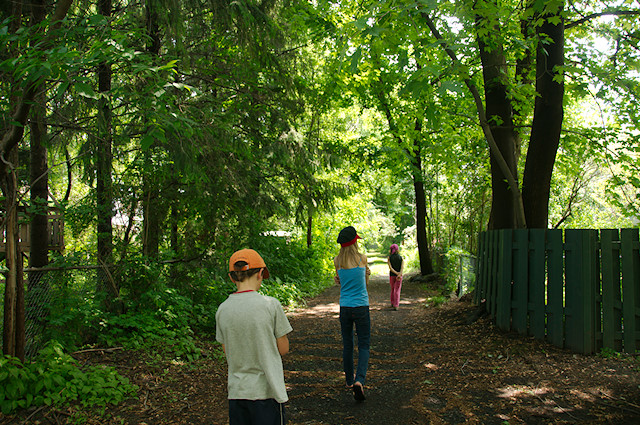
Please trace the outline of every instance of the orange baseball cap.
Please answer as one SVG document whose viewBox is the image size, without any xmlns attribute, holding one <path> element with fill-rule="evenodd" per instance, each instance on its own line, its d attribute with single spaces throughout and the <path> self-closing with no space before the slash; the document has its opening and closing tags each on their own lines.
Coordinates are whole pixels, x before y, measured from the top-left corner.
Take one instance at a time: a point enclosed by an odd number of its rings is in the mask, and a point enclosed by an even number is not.
<svg viewBox="0 0 640 425">
<path fill-rule="evenodd" d="M 245 271 L 251 269 L 260 268 L 264 268 L 263 276 L 266 280 L 270 275 L 265 263 L 261 256 L 253 249 L 241 249 L 243 250 L 236 251 L 231 257 L 229 261 L 229 272 L 236 271 Z M 239 261 L 243 261 L 248 264 L 238 270 L 234 265 Z"/>
</svg>

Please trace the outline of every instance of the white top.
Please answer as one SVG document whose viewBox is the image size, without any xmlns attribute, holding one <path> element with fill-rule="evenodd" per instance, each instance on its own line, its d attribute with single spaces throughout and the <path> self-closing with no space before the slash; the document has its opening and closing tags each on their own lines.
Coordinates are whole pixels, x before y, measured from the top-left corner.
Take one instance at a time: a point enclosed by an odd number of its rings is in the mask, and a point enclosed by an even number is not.
<svg viewBox="0 0 640 425">
<path fill-rule="evenodd" d="M 260 400 L 275 399 L 279 404 L 288 401 L 285 385 L 282 362 L 277 346 L 276 339 L 288 334 L 293 330 L 278 300 L 255 292 L 255 291 L 231 294 L 219 307 L 216 316 L 216 340 L 225 345 L 226 356 L 228 365 L 228 399 Z"/>
</svg>

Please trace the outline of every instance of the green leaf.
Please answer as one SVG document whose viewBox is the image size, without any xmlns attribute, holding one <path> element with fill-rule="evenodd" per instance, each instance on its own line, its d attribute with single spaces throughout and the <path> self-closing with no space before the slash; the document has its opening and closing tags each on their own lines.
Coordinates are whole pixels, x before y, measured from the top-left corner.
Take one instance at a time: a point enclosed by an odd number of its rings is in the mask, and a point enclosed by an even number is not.
<svg viewBox="0 0 640 425">
<path fill-rule="evenodd" d="M 350 69 L 352 73 L 356 73 L 358 69 L 358 65 L 362 55 L 362 52 L 360 47 L 358 47 L 355 52 L 351 55 Z"/>
<path fill-rule="evenodd" d="M 81 82 L 77 82 L 74 87 L 75 87 L 76 92 L 80 95 L 84 97 L 96 100 L 98 99 L 95 92 L 92 87 L 88 84 Z"/>
</svg>

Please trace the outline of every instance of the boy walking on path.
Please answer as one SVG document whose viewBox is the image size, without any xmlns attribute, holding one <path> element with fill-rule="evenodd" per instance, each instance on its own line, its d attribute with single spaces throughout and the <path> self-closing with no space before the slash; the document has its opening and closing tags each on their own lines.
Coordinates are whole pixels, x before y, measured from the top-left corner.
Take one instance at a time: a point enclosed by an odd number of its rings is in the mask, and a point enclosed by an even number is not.
<svg viewBox="0 0 640 425">
<path fill-rule="evenodd" d="M 285 386 L 283 368 L 281 356 L 289 352 L 289 343 L 287 335 L 293 330 L 278 300 L 258 293 L 262 280 L 269 277 L 269 272 L 263 260 L 255 250 L 245 249 L 233 253 L 229 262 L 229 276 L 237 286 L 237 292 L 233 293 L 220 305 L 216 315 L 216 340 L 221 343 L 228 363 L 229 425 L 282 425 L 286 424 L 284 403 L 289 400 Z"/>
</svg>

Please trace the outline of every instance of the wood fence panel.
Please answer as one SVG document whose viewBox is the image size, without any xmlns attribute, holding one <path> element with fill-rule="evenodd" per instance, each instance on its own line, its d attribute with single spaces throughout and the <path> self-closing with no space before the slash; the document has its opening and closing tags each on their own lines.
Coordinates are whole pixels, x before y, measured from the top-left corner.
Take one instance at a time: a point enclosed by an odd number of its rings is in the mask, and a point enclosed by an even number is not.
<svg viewBox="0 0 640 425">
<path fill-rule="evenodd" d="M 617 229 L 603 229 L 601 232 L 600 244 L 601 242 L 601 259 L 602 281 L 601 287 L 602 301 L 602 346 L 617 351 L 622 351 L 622 309 L 620 269 L 620 244 L 619 233 Z"/>
<path fill-rule="evenodd" d="M 512 326 L 514 330 L 523 335 L 527 334 L 528 320 L 528 251 L 529 243 L 527 230 L 517 230 L 514 232 L 513 273 L 513 296 L 512 300 L 513 316 L 513 321 Z"/>
<path fill-rule="evenodd" d="M 547 256 L 548 254 L 547 269 L 548 276 L 547 283 L 547 329 L 548 339 L 550 343 L 558 347 L 564 347 L 564 264 L 563 233 L 561 229 L 547 230 Z"/>
<path fill-rule="evenodd" d="M 621 234 L 621 255 L 622 277 L 623 312 L 624 342 L 624 351 L 628 353 L 634 353 L 639 348 L 638 343 L 638 331 L 640 331 L 640 327 L 638 311 L 640 307 L 640 261 L 638 235 L 638 229 L 622 229 Z"/>
<path fill-rule="evenodd" d="M 511 327 L 511 305 L 512 295 L 511 290 L 512 272 L 513 230 L 509 229 L 504 229 L 499 231 L 499 258 L 501 259 L 498 270 L 496 282 L 496 326 L 501 329 L 508 331 Z"/>
<path fill-rule="evenodd" d="M 484 232 L 479 249 L 479 268 L 476 301 L 487 300 L 487 308 L 499 328 L 507 330 L 511 328 L 522 334 L 526 332 L 538 338 L 545 338 L 554 345 L 587 354 L 605 348 L 632 353 L 640 350 L 640 242 L 638 229 L 604 230 L 586 230 L 570 229 L 565 231 L 559 230 L 505 230 Z"/>
<path fill-rule="evenodd" d="M 529 334 L 538 339 L 544 339 L 546 334 L 545 300 L 546 290 L 545 285 L 546 281 L 545 277 L 546 273 L 545 229 L 531 229 L 529 233 L 529 302 L 527 306 L 529 313 Z"/>
</svg>

